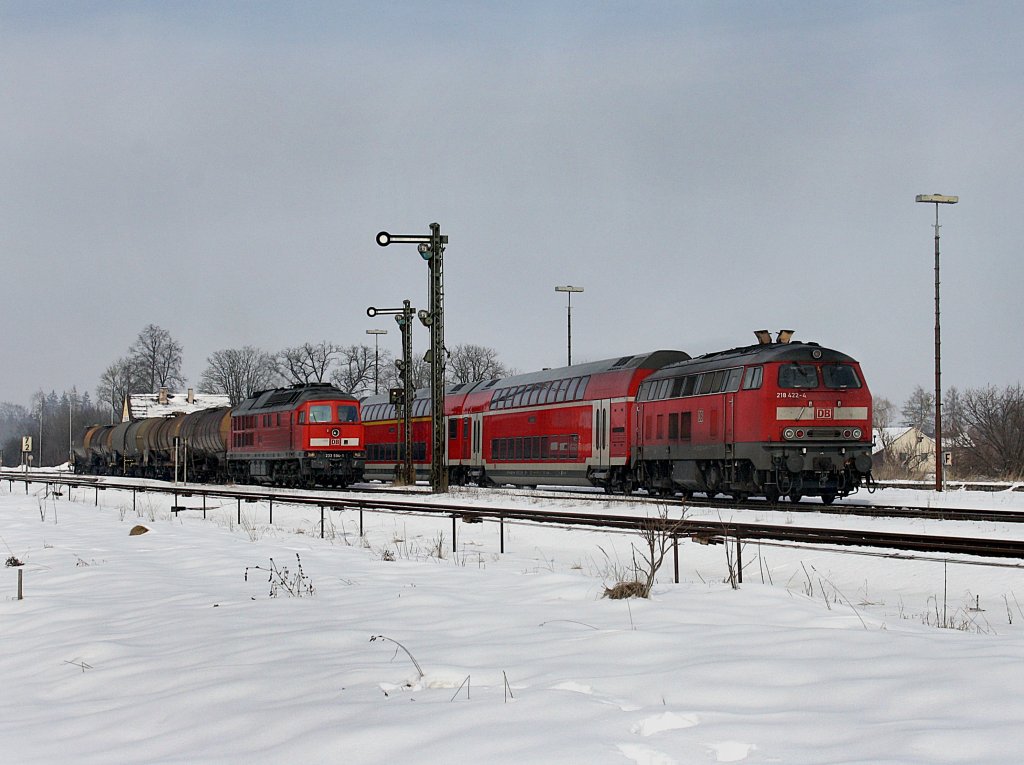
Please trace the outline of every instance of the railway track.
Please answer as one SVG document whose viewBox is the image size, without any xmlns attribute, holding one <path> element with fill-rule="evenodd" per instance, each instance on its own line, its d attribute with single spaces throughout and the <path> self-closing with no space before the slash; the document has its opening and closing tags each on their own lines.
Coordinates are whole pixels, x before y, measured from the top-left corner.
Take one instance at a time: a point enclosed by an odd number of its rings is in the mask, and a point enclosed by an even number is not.
<svg viewBox="0 0 1024 765">
<path fill-rule="evenodd" d="M 97 505 L 100 490 L 117 489 L 136 493 L 162 493 L 175 496 L 172 511 L 205 510 L 208 497 L 237 500 L 240 515 L 242 502 L 270 501 L 271 523 L 274 503 L 319 507 L 322 521 L 326 510 L 357 510 L 360 514 L 360 531 L 363 512 L 391 512 L 451 518 L 454 545 L 458 522 L 495 522 L 501 526 L 501 551 L 504 552 L 504 522 L 522 522 L 557 525 L 569 528 L 603 529 L 637 533 L 654 532 L 670 536 L 676 541 L 687 538 L 707 544 L 735 541 L 738 555 L 742 542 L 762 541 L 837 547 L 860 547 L 1000 559 L 1005 558 L 1024 559 L 1024 540 L 973 536 L 918 534 L 859 529 L 799 526 L 791 524 L 746 523 L 727 520 L 672 518 L 669 513 L 655 517 L 642 517 L 547 508 L 538 509 L 473 505 L 439 499 L 434 495 L 396 499 L 384 496 L 396 492 L 379 492 L 377 496 L 367 498 L 341 492 L 322 494 L 299 493 L 248 487 L 244 489 L 199 486 L 145 485 L 114 479 L 51 478 L 3 474 L 0 479 L 24 484 L 37 483 L 95 490 Z M 203 508 L 179 505 L 181 498 L 203 497 Z M 963 510 L 955 512 L 972 512 L 970 520 L 979 520 L 977 513 Z M 849 506 L 858 510 L 870 509 L 863 506 Z M 1001 520 L 1009 513 L 997 513 Z M 816 512 L 821 508 L 807 504 Z M 951 510 L 943 510 L 947 519 Z M 787 505 L 788 511 L 797 505 Z"/>
<path fill-rule="evenodd" d="M 619 503 L 662 506 L 667 504 L 716 509 L 736 509 L 771 512 L 804 513 L 876 518 L 901 518 L 946 521 L 1024 523 L 1024 511 L 918 506 L 905 504 L 877 505 L 864 504 L 855 499 L 838 500 L 836 504 L 828 505 L 810 499 L 794 503 L 783 501 L 774 503 L 760 499 L 739 500 L 723 498 L 710 499 L 696 495 L 684 500 L 680 495 L 669 497 L 638 494 L 626 495 L 612 495 L 595 491 L 565 489 L 547 490 L 501 489 L 481 489 L 491 495 L 497 492 L 514 499 L 522 498 L 535 499 L 541 498 L 568 499 L 584 503 Z M 93 476 L 78 476 L 55 471 L 51 473 L 42 471 L 27 473 L 3 469 L 0 473 L 0 480 L 15 481 L 32 480 L 62 483 L 62 479 L 69 478 L 80 484 L 92 485 L 102 480 Z M 407 497 L 423 496 L 427 490 L 374 484 L 361 484 L 351 489 L 360 493 Z M 330 496 L 345 496 L 333 491 Z M 1003 490 L 1016 490 L 1004 485 Z"/>
<path fill-rule="evenodd" d="M 773 503 L 766 500 L 750 499 L 742 501 L 723 498 L 710 499 L 694 496 L 684 500 L 681 496 L 661 497 L 637 494 L 629 495 L 611 495 L 595 492 L 564 490 L 546 490 L 538 491 L 497 489 L 488 492 L 499 491 L 510 497 L 536 499 L 540 498 L 569 499 L 583 503 L 619 503 L 662 506 L 684 505 L 691 507 L 796 513 L 816 513 L 832 515 L 879 518 L 902 518 L 931 520 L 1024 523 L 1024 511 L 971 508 L 950 508 L 910 505 L 906 504 L 874 505 L 863 504 L 854 499 L 838 500 L 834 505 L 826 505 L 814 500 L 805 500 L 795 503 L 784 501 Z M 412 497 L 422 493 L 414 490 L 392 487 L 369 487 L 357 489 L 361 491 Z"/>
</svg>

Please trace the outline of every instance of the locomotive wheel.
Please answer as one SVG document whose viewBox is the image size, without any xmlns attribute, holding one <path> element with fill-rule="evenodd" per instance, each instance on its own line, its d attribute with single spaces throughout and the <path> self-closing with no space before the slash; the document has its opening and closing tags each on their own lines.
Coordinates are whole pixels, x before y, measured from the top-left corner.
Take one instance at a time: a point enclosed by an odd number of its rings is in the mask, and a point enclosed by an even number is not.
<svg viewBox="0 0 1024 765">
<path fill-rule="evenodd" d="M 802 494 L 799 492 L 792 492 L 789 496 L 790 502 L 795 504 L 800 502 L 802 498 Z"/>
<path fill-rule="evenodd" d="M 765 496 L 768 502 L 774 504 L 778 503 L 780 498 L 780 494 L 777 488 L 772 487 L 765 490 Z"/>
<path fill-rule="evenodd" d="M 836 495 L 832 493 L 826 493 L 821 496 L 822 503 L 826 505 L 832 505 L 836 498 Z"/>
</svg>

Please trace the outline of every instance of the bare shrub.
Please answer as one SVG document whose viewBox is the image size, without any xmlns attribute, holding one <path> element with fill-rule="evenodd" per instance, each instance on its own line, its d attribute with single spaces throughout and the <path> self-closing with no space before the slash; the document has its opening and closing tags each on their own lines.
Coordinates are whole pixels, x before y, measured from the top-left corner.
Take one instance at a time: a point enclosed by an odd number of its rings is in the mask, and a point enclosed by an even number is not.
<svg viewBox="0 0 1024 765">
<path fill-rule="evenodd" d="M 684 505 L 681 517 L 675 520 L 669 518 L 669 509 L 667 505 L 659 505 L 656 515 L 648 518 L 641 526 L 640 535 L 643 546 L 632 545 L 631 572 L 625 576 L 616 576 L 617 582 L 614 586 L 605 588 L 604 596 L 613 599 L 636 597 L 649 598 L 659 571 L 672 547 L 685 519 L 686 509 Z"/>
<path fill-rule="evenodd" d="M 300 556 L 296 552 L 297 564 L 297 572 L 293 573 L 286 567 L 279 568 L 271 557 L 269 567 L 255 566 L 245 567 L 245 581 L 248 581 L 248 570 L 258 570 L 267 572 L 270 585 L 269 597 L 276 597 L 282 593 L 292 597 L 311 596 L 315 594 L 315 589 L 312 583 L 304 573 Z"/>
</svg>

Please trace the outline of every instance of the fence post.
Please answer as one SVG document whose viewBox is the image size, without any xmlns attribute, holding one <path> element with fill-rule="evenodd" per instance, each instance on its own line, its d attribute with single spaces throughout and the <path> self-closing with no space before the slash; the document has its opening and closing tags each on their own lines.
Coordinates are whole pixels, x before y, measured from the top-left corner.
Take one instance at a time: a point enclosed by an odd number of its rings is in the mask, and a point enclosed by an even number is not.
<svg viewBox="0 0 1024 765">
<path fill-rule="evenodd" d="M 454 513 L 452 516 L 452 551 L 454 555 L 456 548 L 456 529 L 457 517 Z"/>
<path fill-rule="evenodd" d="M 23 569 L 19 567 L 18 570 L 18 592 L 17 599 L 22 601 L 23 597 Z"/>
<path fill-rule="evenodd" d="M 237 521 L 238 525 L 241 525 L 241 499 L 239 496 L 237 499 Z"/>
<path fill-rule="evenodd" d="M 742 575 L 742 552 L 741 539 L 737 534 L 736 541 L 736 550 L 737 572 L 737 583 L 742 584 L 743 580 Z"/>
<path fill-rule="evenodd" d="M 320 508 L 321 534 L 321 539 L 325 539 L 325 510 L 323 504 L 318 507 Z"/>
<path fill-rule="evenodd" d="M 504 529 L 504 516 L 499 514 L 500 540 L 500 553 L 504 554 L 505 550 Z"/>
<path fill-rule="evenodd" d="M 673 550 L 674 572 L 674 581 L 677 585 L 679 582 L 679 566 L 678 543 L 678 536 L 673 534 Z"/>
</svg>

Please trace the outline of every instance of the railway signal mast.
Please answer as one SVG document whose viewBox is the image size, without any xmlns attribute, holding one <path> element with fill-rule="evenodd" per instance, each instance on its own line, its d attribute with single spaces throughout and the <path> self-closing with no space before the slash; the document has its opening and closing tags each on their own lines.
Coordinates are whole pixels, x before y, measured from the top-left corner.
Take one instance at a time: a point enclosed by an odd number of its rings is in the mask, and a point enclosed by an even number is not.
<svg viewBox="0 0 1024 765">
<path fill-rule="evenodd" d="M 431 367 L 431 378 L 430 382 L 432 435 L 431 460 L 431 488 L 434 493 L 448 492 L 448 477 L 445 465 L 444 386 L 447 352 L 444 345 L 443 282 L 443 253 L 449 237 L 440 233 L 439 223 L 431 223 L 429 235 L 397 235 L 382 231 L 377 234 L 376 243 L 383 247 L 392 244 L 416 244 L 419 253 L 428 266 L 429 310 L 418 312 L 419 320 L 430 330 L 431 346 L 425 357 Z"/>
<path fill-rule="evenodd" d="M 935 387 L 935 491 L 943 492 L 943 465 L 944 457 L 942 437 L 942 423 L 941 410 L 942 406 L 941 383 L 941 343 L 940 320 L 940 239 L 939 204 L 956 204 L 959 196 L 949 196 L 937 194 L 916 195 L 916 203 L 935 203 L 934 241 L 935 277 L 934 293 L 935 311 L 934 341 Z"/>
<path fill-rule="evenodd" d="M 411 375 L 411 357 L 412 345 L 411 338 L 412 320 L 415 310 L 408 299 L 403 301 L 403 308 L 378 308 L 370 306 L 367 310 L 367 315 L 372 318 L 381 315 L 394 315 L 402 336 L 402 358 L 395 361 L 403 387 L 390 389 L 390 402 L 395 405 L 397 415 L 402 421 L 402 431 L 404 435 L 398 445 L 399 456 L 402 466 L 399 476 L 405 485 L 415 485 L 415 468 L 413 462 L 411 415 L 413 393 Z"/>
</svg>

